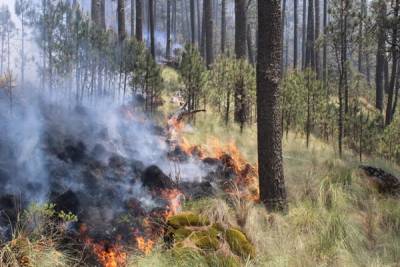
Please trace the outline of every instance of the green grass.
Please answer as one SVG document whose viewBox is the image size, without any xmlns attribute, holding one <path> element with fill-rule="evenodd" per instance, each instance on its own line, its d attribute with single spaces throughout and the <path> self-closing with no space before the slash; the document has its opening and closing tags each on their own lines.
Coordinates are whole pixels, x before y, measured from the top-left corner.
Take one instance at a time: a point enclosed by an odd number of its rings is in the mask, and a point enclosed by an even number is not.
<svg viewBox="0 0 400 267">
<path fill-rule="evenodd" d="M 310 147 L 306 148 L 304 136 L 291 133 L 283 141 L 284 167 L 290 208 L 288 215 L 268 214 L 262 206 L 250 203 L 239 208 L 228 199 L 221 197 L 185 203 L 184 210 L 194 211 L 205 215 L 213 221 L 229 225 L 238 226 L 237 219 L 238 212 L 247 214 L 246 222 L 242 229 L 257 247 L 257 258 L 242 264 L 249 266 L 399 266 L 400 258 L 400 207 L 398 199 L 381 195 L 373 188 L 369 187 L 358 169 L 358 156 L 347 150 L 341 160 L 334 146 L 312 137 Z M 248 127 L 242 135 L 236 125 L 225 126 L 217 114 L 208 109 L 208 112 L 196 115 L 194 129 L 183 133 L 191 144 L 200 144 L 208 148 L 213 144 L 216 137 L 223 144 L 235 143 L 248 161 L 253 163 L 257 162 L 256 145 L 256 133 L 255 124 Z M 399 167 L 383 160 L 366 157 L 365 162 L 388 170 L 399 175 Z M 200 259 L 193 258 L 187 262 L 186 266 L 208 266 Z M 144 259 L 150 260 L 165 254 L 172 256 L 172 263 L 174 256 L 162 250 L 158 251 Z M 168 263 L 156 266 L 182 266 Z M 143 263 L 136 266 L 152 266 Z"/>
<path fill-rule="evenodd" d="M 340 160 L 333 146 L 312 137 L 310 147 L 306 148 L 304 136 L 291 133 L 283 139 L 285 177 L 288 190 L 289 212 L 285 215 L 267 213 L 262 205 L 249 202 L 243 204 L 240 199 L 221 196 L 193 201 L 188 201 L 183 204 L 183 211 L 191 211 L 205 216 L 212 222 L 216 222 L 226 226 L 239 227 L 255 245 L 257 254 L 255 259 L 241 262 L 243 266 L 275 266 L 279 267 L 330 266 L 399 266 L 400 258 L 400 209 L 399 200 L 392 197 L 379 194 L 374 188 L 370 188 L 358 169 L 358 157 L 348 150 Z M 253 163 L 257 162 L 256 143 L 256 129 L 254 124 L 247 128 L 242 135 L 236 125 L 225 126 L 216 113 L 208 109 L 208 113 L 197 113 L 195 125 L 184 133 L 189 142 L 211 148 L 217 136 L 222 144 L 235 143 L 248 161 Z M 230 266 L 228 261 L 221 261 L 219 254 L 212 255 L 211 260 L 198 251 L 184 250 L 167 250 L 160 239 L 154 250 L 147 256 L 130 253 L 127 266 L 154 267 L 190 266 L 195 267 L 208 266 L 219 267 Z M 398 167 L 383 160 L 366 158 L 366 162 L 386 169 L 396 174 L 400 173 Z M 160 121 L 177 107 L 167 101 L 159 116 Z M 169 68 L 162 71 L 167 77 L 170 84 L 178 83 L 176 73 Z M 50 247 L 52 252 L 39 258 L 45 259 L 57 251 Z M 237 221 L 242 216 L 246 217 L 245 223 Z M 41 266 L 50 266 L 50 260 Z"/>
</svg>

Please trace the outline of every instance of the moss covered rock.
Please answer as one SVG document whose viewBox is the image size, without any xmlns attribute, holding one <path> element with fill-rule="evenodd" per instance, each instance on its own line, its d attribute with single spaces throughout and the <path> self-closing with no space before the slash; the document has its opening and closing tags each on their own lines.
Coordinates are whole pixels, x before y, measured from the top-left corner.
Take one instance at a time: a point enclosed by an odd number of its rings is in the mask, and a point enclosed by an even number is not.
<svg viewBox="0 0 400 267">
<path fill-rule="evenodd" d="M 227 230 L 226 229 L 225 236 L 226 240 L 228 243 L 232 251 L 233 252 L 237 255 L 242 257 L 243 258 L 254 258 L 256 253 L 255 252 L 255 248 L 248 239 L 245 234 L 240 231 L 240 230 L 232 228 L 231 228 Z"/>
<path fill-rule="evenodd" d="M 176 229 L 181 227 L 190 226 L 198 226 L 196 227 L 210 225 L 210 221 L 206 218 L 202 216 L 196 214 L 190 213 L 182 213 L 177 215 L 176 215 L 169 218 L 167 222 L 168 224 L 169 225 Z"/>
<path fill-rule="evenodd" d="M 175 242 L 179 242 L 184 240 L 185 239 L 190 236 L 190 235 L 193 231 L 189 229 L 185 228 L 179 228 L 175 230 L 173 230 L 173 235 Z"/>
<path fill-rule="evenodd" d="M 220 247 L 220 243 L 218 235 L 219 233 L 217 230 L 212 227 L 207 230 L 199 231 L 193 233 L 190 237 L 191 241 L 199 248 L 203 250 L 216 250 Z"/>
</svg>

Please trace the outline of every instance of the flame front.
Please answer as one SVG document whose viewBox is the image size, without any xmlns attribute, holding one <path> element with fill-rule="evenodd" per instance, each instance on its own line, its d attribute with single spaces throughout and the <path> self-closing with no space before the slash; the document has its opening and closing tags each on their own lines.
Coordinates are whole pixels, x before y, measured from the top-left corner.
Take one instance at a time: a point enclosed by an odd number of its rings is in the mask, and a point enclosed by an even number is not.
<svg viewBox="0 0 400 267">
<path fill-rule="evenodd" d="M 123 252 L 123 250 L 121 246 L 117 245 L 112 245 L 114 246 L 107 245 L 103 242 L 98 243 L 94 243 L 92 239 L 86 239 L 85 242 L 92 250 L 95 255 L 96 255 L 99 262 L 103 267 L 119 267 L 126 266 L 127 256 L 126 252 Z"/>
<path fill-rule="evenodd" d="M 154 245 L 154 241 L 150 239 L 148 240 L 142 237 L 136 237 L 137 247 L 138 249 L 146 255 L 150 254 L 150 253 L 152 250 Z"/>
</svg>

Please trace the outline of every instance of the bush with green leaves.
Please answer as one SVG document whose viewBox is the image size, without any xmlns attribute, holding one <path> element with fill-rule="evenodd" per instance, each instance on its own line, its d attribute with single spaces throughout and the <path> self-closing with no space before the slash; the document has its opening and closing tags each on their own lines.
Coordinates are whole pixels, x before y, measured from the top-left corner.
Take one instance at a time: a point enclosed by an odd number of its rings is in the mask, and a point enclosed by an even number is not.
<svg viewBox="0 0 400 267">
<path fill-rule="evenodd" d="M 246 61 L 226 56 L 220 56 L 214 63 L 211 72 L 210 70 L 207 86 L 207 94 L 209 99 L 209 103 L 216 107 L 223 115 L 224 120 L 226 124 L 230 121 L 230 114 L 234 111 L 235 99 L 235 91 L 236 87 L 239 83 L 243 86 L 244 96 L 243 103 L 245 108 L 244 113 L 244 121 L 250 121 L 255 118 L 256 92 L 256 79 L 255 68 Z"/>
<path fill-rule="evenodd" d="M 191 111 L 198 109 L 200 105 L 201 98 L 205 99 L 205 93 L 204 89 L 206 84 L 207 74 L 207 70 L 197 48 L 196 48 L 190 44 L 186 45 L 182 54 L 182 57 L 179 69 L 181 76 L 181 80 L 184 85 L 181 92 L 186 104 L 188 109 Z"/>
</svg>

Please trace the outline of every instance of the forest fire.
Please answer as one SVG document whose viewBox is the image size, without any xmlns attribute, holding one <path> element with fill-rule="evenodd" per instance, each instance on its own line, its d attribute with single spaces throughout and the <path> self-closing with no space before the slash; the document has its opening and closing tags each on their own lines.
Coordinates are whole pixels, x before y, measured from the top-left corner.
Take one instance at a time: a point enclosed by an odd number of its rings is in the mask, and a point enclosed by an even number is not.
<svg viewBox="0 0 400 267">
<path fill-rule="evenodd" d="M 241 197 L 248 200 L 257 201 L 259 200 L 258 178 L 258 168 L 249 163 L 244 157 L 234 142 L 231 142 L 224 146 L 217 138 L 213 138 L 206 142 L 206 148 L 199 145 L 192 145 L 182 134 L 185 125 L 182 119 L 191 112 L 179 111 L 169 119 L 168 124 L 169 136 L 175 146 L 189 157 L 196 157 L 204 162 L 215 161 L 215 160 L 221 163 L 225 169 L 229 169 L 235 175 L 234 186 L 243 190 L 240 190 Z M 224 189 L 228 193 L 232 193 L 233 191 L 232 187 L 228 187 Z"/>
<path fill-rule="evenodd" d="M 141 237 L 136 237 L 137 247 L 140 251 L 146 255 L 148 255 L 152 250 L 155 242 L 152 240 L 151 239 L 147 240 L 145 238 Z"/>
</svg>

